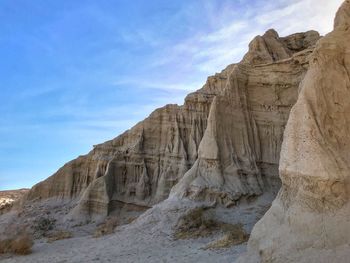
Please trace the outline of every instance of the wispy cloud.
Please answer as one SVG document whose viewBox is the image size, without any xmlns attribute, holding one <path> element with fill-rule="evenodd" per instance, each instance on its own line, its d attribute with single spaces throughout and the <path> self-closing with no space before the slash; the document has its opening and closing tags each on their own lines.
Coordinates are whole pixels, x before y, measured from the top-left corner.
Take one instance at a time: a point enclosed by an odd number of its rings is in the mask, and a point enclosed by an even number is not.
<svg viewBox="0 0 350 263">
<path fill-rule="evenodd" d="M 238 34 L 244 29 L 248 29 L 248 25 L 247 21 L 235 21 L 228 25 L 219 29 L 219 30 L 213 32 L 205 36 L 202 36 L 202 37 L 199 42 L 217 43 L 220 41 L 225 41 Z"/>
<path fill-rule="evenodd" d="M 123 79 L 113 82 L 113 85 L 118 86 L 122 86 L 131 85 L 135 88 L 148 89 L 156 89 L 169 91 L 176 90 L 181 91 L 185 91 L 189 92 L 194 90 L 199 89 L 203 86 L 203 83 L 199 82 L 193 83 L 171 83 L 159 82 L 148 80 L 140 79 L 142 80 L 135 79 L 135 77 L 131 77 L 128 79 Z"/>
<path fill-rule="evenodd" d="M 283 35 L 314 29 L 318 31 L 322 34 L 325 34 L 331 31 L 333 27 L 333 21 L 336 11 L 344 0 L 296 0 L 294 1 L 285 1 L 284 6 L 280 8 L 270 10 L 269 12 L 258 15 L 255 19 L 255 22 L 262 27 L 274 27 Z"/>
<path fill-rule="evenodd" d="M 239 61 L 247 50 L 249 42 L 255 36 L 263 33 L 270 28 L 275 28 L 282 36 L 288 34 L 310 30 L 318 30 L 322 35 L 332 30 L 333 19 L 334 15 L 342 0 L 296 0 L 292 1 L 288 0 L 281 0 L 270 2 L 262 1 L 255 9 L 253 4 L 251 9 L 239 11 L 238 3 L 224 2 L 225 12 L 211 4 L 207 5 L 203 16 L 212 21 L 220 25 L 212 30 L 199 32 L 195 35 L 187 39 L 183 39 L 169 48 L 155 60 L 152 66 L 175 65 L 180 63 L 186 66 L 194 72 L 194 74 L 201 72 L 207 74 L 213 74 L 224 68 L 227 64 Z"/>
</svg>

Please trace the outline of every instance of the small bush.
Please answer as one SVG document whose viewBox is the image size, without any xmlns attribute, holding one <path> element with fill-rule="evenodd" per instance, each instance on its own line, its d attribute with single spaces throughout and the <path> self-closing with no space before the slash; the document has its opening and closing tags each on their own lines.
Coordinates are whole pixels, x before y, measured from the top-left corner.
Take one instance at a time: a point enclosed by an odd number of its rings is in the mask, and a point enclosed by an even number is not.
<svg viewBox="0 0 350 263">
<path fill-rule="evenodd" d="M 214 231 L 218 231 L 219 227 L 218 223 L 206 217 L 204 213 L 205 209 L 203 208 L 195 208 L 180 218 L 176 226 L 175 227 L 175 231 L 174 235 L 175 239 L 187 239 L 205 237 L 212 235 Z"/>
<path fill-rule="evenodd" d="M 238 224 L 234 225 L 228 224 L 224 224 L 223 222 L 222 227 L 222 228 L 225 233 L 222 238 L 219 239 L 207 245 L 208 246 L 204 249 L 216 249 L 227 248 L 232 246 L 241 244 L 249 240 L 249 235 L 245 232 L 242 226 L 243 225 Z"/>
<path fill-rule="evenodd" d="M 93 235 L 93 237 L 97 238 L 102 236 L 114 233 L 114 229 L 118 226 L 118 222 L 117 218 L 113 217 L 106 219 L 106 221 L 98 226 L 95 231 Z"/>
<path fill-rule="evenodd" d="M 54 232 L 48 235 L 48 237 L 47 242 L 50 243 L 54 242 L 54 241 L 66 239 L 73 237 L 73 234 L 71 232 L 62 230 L 60 230 L 55 232 Z"/>
<path fill-rule="evenodd" d="M 53 228 L 55 224 L 55 219 L 43 217 L 42 217 L 37 220 L 36 220 L 34 228 L 35 230 L 40 231 L 46 232 L 53 229 Z"/>
<path fill-rule="evenodd" d="M 222 233 L 223 235 L 221 238 L 209 244 L 203 249 L 216 249 L 225 248 L 243 243 L 248 240 L 249 236 L 244 230 L 242 225 L 238 224 L 230 224 L 213 220 L 207 213 L 205 213 L 206 208 L 195 208 L 190 211 L 186 214 L 181 217 L 175 227 L 174 238 L 177 239 L 193 239 L 210 236 L 216 233 Z"/>
<path fill-rule="evenodd" d="M 54 229 L 55 224 L 56 220 L 52 218 L 46 217 L 40 217 L 39 219 L 35 220 L 33 225 L 32 228 L 34 232 L 35 238 L 40 238 L 47 235 L 47 231 L 48 232 Z"/>
<path fill-rule="evenodd" d="M 22 233 L 13 238 L 3 239 L 5 240 L 0 240 L 0 254 L 11 253 L 13 254 L 24 255 L 30 254 L 32 251 L 32 247 L 34 243 L 32 237 L 27 233 Z"/>
</svg>

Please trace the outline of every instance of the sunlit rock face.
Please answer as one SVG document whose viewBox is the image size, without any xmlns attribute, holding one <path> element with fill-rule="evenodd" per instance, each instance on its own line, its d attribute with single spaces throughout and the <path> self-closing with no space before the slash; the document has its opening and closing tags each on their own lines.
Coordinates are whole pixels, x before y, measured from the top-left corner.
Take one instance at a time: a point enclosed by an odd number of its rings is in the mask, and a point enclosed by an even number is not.
<svg viewBox="0 0 350 263">
<path fill-rule="evenodd" d="M 310 60 L 310 67 L 302 83 L 299 98 L 290 115 L 284 136 L 279 170 L 282 183 L 282 187 L 271 208 L 253 230 L 249 244 L 248 255 L 242 258 L 240 262 L 322 262 L 349 262 L 350 250 L 350 150 L 350 13 L 350 1 L 345 1 L 338 12 L 335 21 L 334 31 L 329 34 L 319 41 Z"/>
<path fill-rule="evenodd" d="M 221 72 L 209 78 L 203 88 L 187 96 L 183 106 L 168 105 L 155 111 L 146 119 L 113 140 L 95 146 L 91 152 L 68 163 L 46 180 L 33 187 L 28 195 L 28 200 L 44 200 L 50 198 L 56 198 L 60 200 L 76 200 L 78 205 L 74 210 L 73 215 L 106 216 L 111 212 L 114 201 L 136 204 L 142 206 L 151 206 L 169 197 L 169 195 L 203 201 L 213 201 L 227 206 L 236 205 L 241 198 L 255 197 L 267 192 L 274 194 L 279 190 L 278 166 L 280 150 L 284 130 L 291 108 L 297 100 L 298 87 L 308 67 L 309 56 L 319 38 L 319 33 L 311 31 L 280 38 L 275 30 L 269 30 L 262 36 L 256 37 L 249 46 L 249 51 L 240 63 L 231 65 Z"/>
<path fill-rule="evenodd" d="M 294 35 L 281 39 L 274 30 L 269 30 L 262 36 L 258 36 L 251 42 L 249 51 L 241 63 L 232 66 L 225 85 L 221 92 L 216 95 L 211 105 L 206 129 L 198 151 L 198 158 L 192 167 L 172 190 L 172 195 L 200 200 L 205 200 L 218 202 L 227 206 L 234 205 L 243 197 L 259 196 L 268 191 L 277 192 L 279 188 L 278 169 L 279 156 L 284 130 L 290 111 L 296 100 L 298 92 L 298 87 L 308 65 L 308 56 L 312 51 L 312 47 L 319 38 L 318 33 L 313 31 Z"/>
</svg>

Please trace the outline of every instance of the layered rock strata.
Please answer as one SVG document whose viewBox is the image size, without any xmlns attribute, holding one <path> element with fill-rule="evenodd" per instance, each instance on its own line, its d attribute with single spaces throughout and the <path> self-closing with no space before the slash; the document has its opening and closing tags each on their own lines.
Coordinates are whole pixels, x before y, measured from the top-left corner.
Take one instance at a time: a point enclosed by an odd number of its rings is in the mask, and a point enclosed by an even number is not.
<svg viewBox="0 0 350 263">
<path fill-rule="evenodd" d="M 200 200 L 215 201 L 229 206 L 235 204 L 240 198 L 260 195 L 266 191 L 277 192 L 279 188 L 279 182 L 277 169 L 284 128 L 291 108 L 297 99 L 298 87 L 308 67 L 308 58 L 320 36 L 315 30 L 282 38 L 272 29 L 261 36 L 256 37 L 250 44 L 249 51 L 240 64 L 230 65 L 220 73 L 208 78 L 203 88 L 187 96 L 183 106 L 168 105 L 155 111 L 146 119 L 115 139 L 96 146 L 90 153 L 70 162 L 49 178 L 33 187 L 28 195 L 26 200 L 40 200 L 51 198 L 79 200 L 74 214 L 98 215 L 105 216 L 111 212 L 114 201 L 146 206 L 150 206 L 167 198 L 172 188 L 173 195 Z"/>
<path fill-rule="evenodd" d="M 253 230 L 249 245 L 249 254 L 240 260 L 240 262 L 325 262 L 349 262 L 350 250 L 350 138 L 350 15 L 350 1 L 345 1 L 338 12 L 335 21 L 334 31 L 319 41 L 310 61 L 310 67 L 302 83 L 301 90 L 298 100 L 291 112 L 284 137 L 279 170 L 282 183 L 282 187 L 271 208 Z"/>
<path fill-rule="evenodd" d="M 190 170 L 185 174 L 183 179 L 173 188 L 171 194 L 176 196 L 218 202 L 227 206 L 234 205 L 243 197 L 252 197 L 261 195 L 265 192 L 277 192 L 279 188 L 278 167 L 280 148 L 282 141 L 284 129 L 291 108 L 295 102 L 298 92 L 297 88 L 303 76 L 308 64 L 307 56 L 313 50 L 304 47 L 315 43 L 319 37 L 316 32 L 309 32 L 305 34 L 297 34 L 284 38 L 279 38 L 277 33 L 273 30 L 269 30 L 262 36 L 258 36 L 251 42 L 249 51 L 241 63 L 234 65 L 224 88 L 214 99 L 211 105 L 208 121 L 208 125 L 198 149 L 198 158 Z"/>
</svg>

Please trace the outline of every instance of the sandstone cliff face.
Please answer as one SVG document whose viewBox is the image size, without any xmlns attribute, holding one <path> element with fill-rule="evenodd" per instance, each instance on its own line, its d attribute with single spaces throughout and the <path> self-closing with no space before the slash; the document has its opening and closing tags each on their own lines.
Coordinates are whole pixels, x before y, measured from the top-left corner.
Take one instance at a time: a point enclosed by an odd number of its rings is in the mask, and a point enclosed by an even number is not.
<svg viewBox="0 0 350 263">
<path fill-rule="evenodd" d="M 319 38 L 318 33 L 314 32 L 293 35 L 286 38 L 279 38 L 277 32 L 270 30 L 265 35 L 256 37 L 250 44 L 250 50 L 241 63 L 233 66 L 231 72 L 224 88 L 214 99 L 211 105 L 207 128 L 198 150 L 198 158 L 195 163 L 180 182 L 172 189 L 172 195 L 200 200 L 215 201 L 228 206 L 233 205 L 243 197 L 259 196 L 265 192 L 277 192 L 279 188 L 278 171 L 279 154 L 285 125 L 291 108 L 294 104 L 298 92 L 297 88 L 307 67 L 307 55 L 313 50 L 304 47 L 311 47 Z"/>
<path fill-rule="evenodd" d="M 270 210 L 254 228 L 249 244 L 249 255 L 240 260 L 243 262 L 349 262 L 350 228 L 350 136 L 350 30 L 350 1 L 345 1 L 336 16 L 334 31 L 320 40 L 312 56 L 309 69 L 305 78 L 302 83 L 301 90 L 297 103 L 292 109 L 284 137 L 279 170 L 282 183 L 282 187 Z"/>
<path fill-rule="evenodd" d="M 202 92 L 188 97 L 184 106 L 169 105 L 155 111 L 145 120 L 115 139 L 96 146 L 88 155 L 82 156 L 66 165 L 55 174 L 47 180 L 33 187 L 29 195 L 29 199 L 56 197 L 68 199 L 83 196 L 81 199 L 82 205 L 88 213 L 106 214 L 111 200 L 115 200 L 149 206 L 166 198 L 171 188 L 193 164 L 196 158 L 198 146 L 207 124 L 207 118 L 210 104 L 213 94 Z"/>
<path fill-rule="evenodd" d="M 319 37 L 318 33 L 313 31 L 280 38 L 274 30 L 269 30 L 265 35 L 255 38 L 250 45 L 250 50 L 240 64 L 230 65 L 220 73 L 210 77 L 202 89 L 187 96 L 183 106 L 169 105 L 155 111 L 146 119 L 115 139 L 96 146 L 89 154 L 80 157 L 67 164 L 51 177 L 33 187 L 28 195 L 27 200 L 35 200 L 51 198 L 75 199 L 79 202 L 73 214 L 81 214 L 106 216 L 112 211 L 114 201 L 150 206 L 167 198 L 172 188 L 172 195 L 200 200 L 215 201 L 229 206 L 235 204 L 240 198 L 260 195 L 266 191 L 277 192 L 279 188 L 278 167 L 280 149 L 284 128 L 291 108 L 297 100 L 298 87 L 308 67 L 308 57 Z"/>
</svg>

